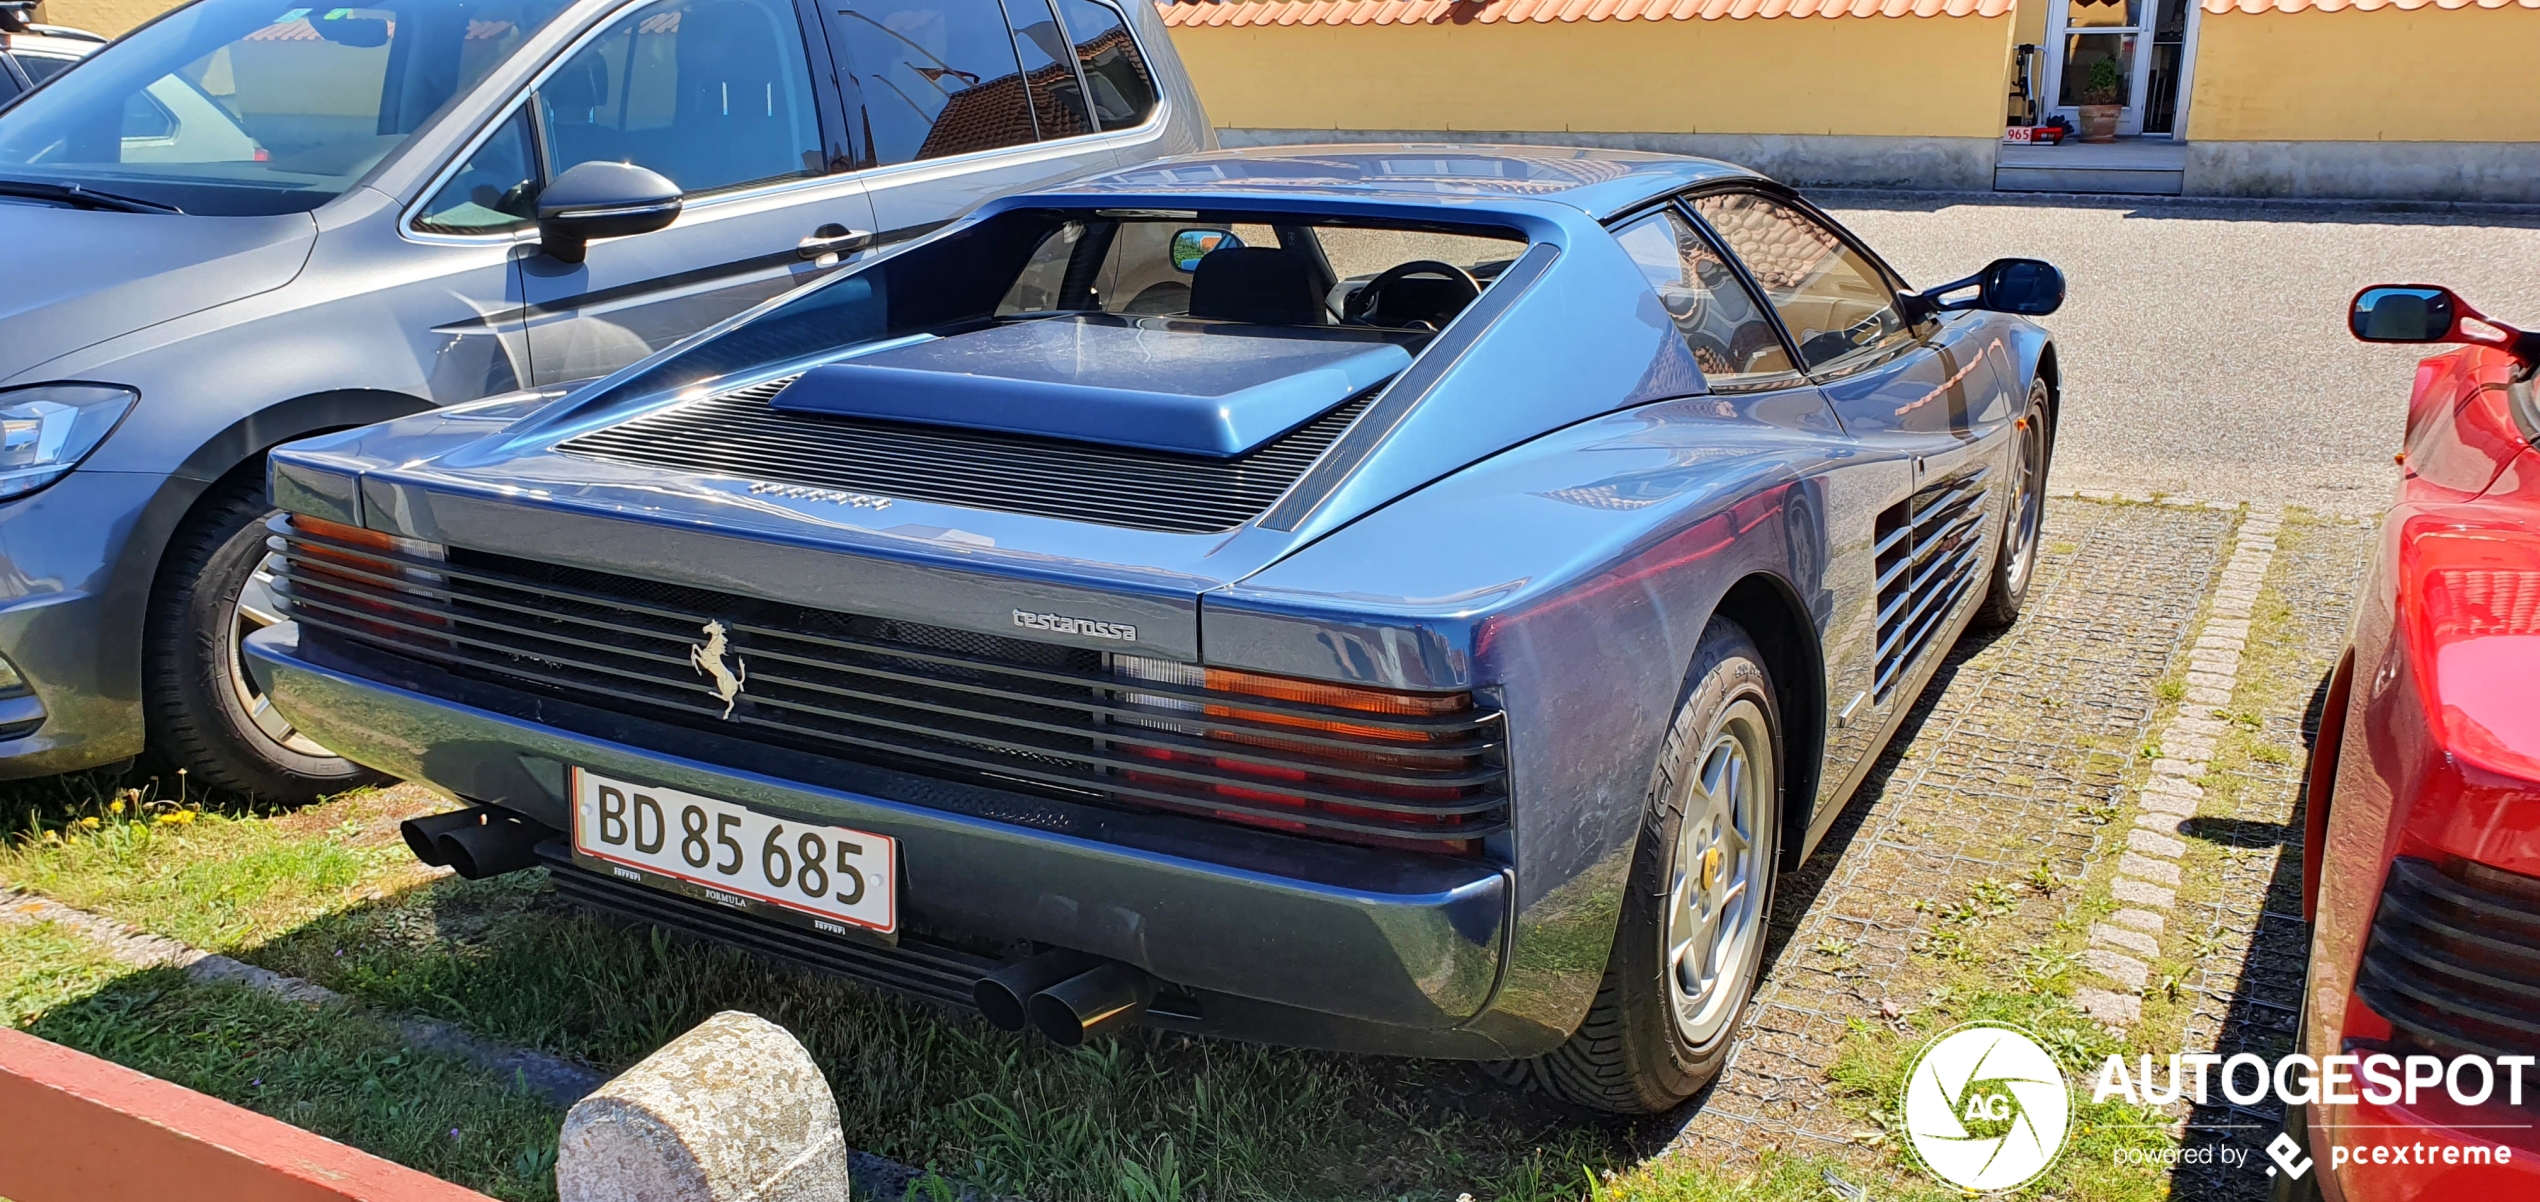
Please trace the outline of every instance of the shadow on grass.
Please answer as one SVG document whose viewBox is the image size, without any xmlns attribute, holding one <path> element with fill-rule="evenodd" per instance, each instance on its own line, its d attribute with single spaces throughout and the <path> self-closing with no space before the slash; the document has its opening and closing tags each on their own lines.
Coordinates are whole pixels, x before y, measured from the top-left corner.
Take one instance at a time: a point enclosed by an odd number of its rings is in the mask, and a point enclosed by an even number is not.
<svg viewBox="0 0 2540 1202">
<path fill-rule="evenodd" d="M 477 883 L 446 879 L 314 921 L 242 954 L 242 959 L 318 982 L 377 1010 L 416 1013 L 457 1023 L 480 1035 L 567 1056 L 615 1073 L 719 1010 L 741 1009 L 786 1026 L 828 1073 L 851 1147 L 938 1172 L 982 1191 L 1034 1199 L 1235 1198 L 1577 1198 L 1588 1175 L 1628 1167 L 1663 1144 L 1658 1121 L 1633 1122 L 1573 1109 L 1493 1083 L 1475 1066 L 1279 1049 L 1139 1030 L 1076 1052 L 993 1029 L 976 1017 L 581 910 L 554 894 L 542 869 Z"/>
<path fill-rule="evenodd" d="M 24 1027 L 31 1034 L 259 1112 L 413 1168 L 507 1199 L 552 1199 L 555 1140 L 561 1116 L 537 1097 L 452 1059 L 409 1051 L 391 1026 L 363 1013 L 289 1003 L 233 985 L 195 983 L 178 970 L 161 968 L 124 973 L 45 1009 Z"/>
</svg>

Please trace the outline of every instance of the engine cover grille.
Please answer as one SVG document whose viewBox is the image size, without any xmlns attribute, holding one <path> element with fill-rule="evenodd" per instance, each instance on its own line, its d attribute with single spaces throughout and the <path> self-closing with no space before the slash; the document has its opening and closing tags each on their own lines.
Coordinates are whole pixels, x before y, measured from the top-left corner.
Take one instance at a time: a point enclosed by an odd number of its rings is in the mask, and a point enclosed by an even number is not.
<svg viewBox="0 0 2540 1202">
<path fill-rule="evenodd" d="M 2404 855 L 2394 860 L 2370 931 L 2355 988 L 2367 1003 L 2401 1032 L 2436 1045 L 2494 1055 L 2540 1054 L 2540 881 L 2465 862 L 2444 866 Z"/>
<path fill-rule="evenodd" d="M 1218 459 L 1028 436 L 774 410 L 767 402 L 795 377 L 790 376 L 678 405 L 564 441 L 558 451 L 616 462 L 1174 533 L 1209 533 L 1231 529 L 1261 514 L 1347 429 L 1371 399 L 1366 393 L 1241 457 Z"/>
<path fill-rule="evenodd" d="M 726 761 L 747 768 L 753 742 L 1009 791 L 1226 819 L 1381 846 L 1464 852 L 1506 827 L 1506 776 L 1501 719 L 1463 694 L 1440 695 L 1438 714 L 1380 715 L 1115 673 L 1106 653 L 897 620 L 846 614 L 450 547 L 439 560 L 320 535 L 280 521 L 278 589 L 306 638 L 334 649 L 389 653 L 470 679 L 707 732 L 732 745 Z M 740 678 L 727 696 L 708 669 Z"/>
</svg>

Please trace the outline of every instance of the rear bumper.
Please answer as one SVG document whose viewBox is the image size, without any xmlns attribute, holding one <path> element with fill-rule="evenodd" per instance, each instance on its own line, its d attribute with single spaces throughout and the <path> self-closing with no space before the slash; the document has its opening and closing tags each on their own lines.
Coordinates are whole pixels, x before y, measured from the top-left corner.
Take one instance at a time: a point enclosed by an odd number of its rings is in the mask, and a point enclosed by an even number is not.
<svg viewBox="0 0 2540 1202">
<path fill-rule="evenodd" d="M 1410 1055 L 1497 1058 L 1543 1050 L 1506 1047 L 1468 1028 L 1495 993 L 1507 934 L 1512 875 L 1503 865 L 1332 845 L 1193 819 L 1092 810 L 1072 819 L 1064 805 L 1024 798 L 1038 828 L 995 819 L 1003 793 L 775 752 L 753 753 L 744 772 L 683 753 L 701 746 L 694 732 L 495 688 L 421 667 L 350 666 L 300 647 L 288 622 L 254 636 L 248 646 L 276 704 L 315 739 L 368 766 L 568 828 L 568 766 L 887 834 L 900 841 L 902 915 L 912 952 L 921 941 L 982 951 L 979 966 L 1023 954 L 1031 944 L 1070 948 L 1132 964 L 1195 997 L 1195 1018 L 1156 1013 L 1153 1024 L 1253 1040 Z M 727 925 L 707 933 L 932 998 L 961 990 L 921 989 L 854 966 L 845 950 L 825 961 L 809 935 L 737 914 L 646 913 L 642 894 L 615 899 L 614 883 L 562 877 L 582 870 L 554 865 L 562 890 L 672 926 Z M 888 799 L 925 796 L 928 806 Z"/>
</svg>

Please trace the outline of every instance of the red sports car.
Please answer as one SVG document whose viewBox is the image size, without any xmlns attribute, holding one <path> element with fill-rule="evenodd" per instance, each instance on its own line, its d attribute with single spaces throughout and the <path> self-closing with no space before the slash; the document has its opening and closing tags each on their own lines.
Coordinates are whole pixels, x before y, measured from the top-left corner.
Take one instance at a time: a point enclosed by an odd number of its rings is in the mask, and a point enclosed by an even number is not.
<svg viewBox="0 0 2540 1202">
<path fill-rule="evenodd" d="M 2400 500 L 2389 512 L 2347 654 L 2331 679 L 2310 766 L 2303 897 L 2314 931 L 2298 1050 L 2320 1061 L 2326 1097 L 2288 1116 L 2287 1133 L 2305 1143 L 2314 1171 L 2277 1176 L 2279 1198 L 2319 1190 L 2336 1202 L 2540 1196 L 2540 898 L 2540 446 L 2540 407 L 2533 381 L 2540 337 L 2483 317 L 2447 288 L 2371 287 L 2356 295 L 2349 325 L 2363 341 L 2464 344 L 2418 365 L 2407 417 Z"/>
</svg>

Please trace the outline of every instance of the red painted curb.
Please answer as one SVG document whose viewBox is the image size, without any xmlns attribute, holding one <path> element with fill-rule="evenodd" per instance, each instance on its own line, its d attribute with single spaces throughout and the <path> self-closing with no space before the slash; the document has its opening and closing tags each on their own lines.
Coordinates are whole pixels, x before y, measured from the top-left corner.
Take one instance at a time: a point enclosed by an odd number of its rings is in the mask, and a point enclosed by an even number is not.
<svg viewBox="0 0 2540 1202">
<path fill-rule="evenodd" d="M 490 1202 L 485 1196 L 205 1095 L 7 1028 L 0 1028 L 0 1196 L 16 1202 L 160 1202 L 167 1199 L 252 1200 L 256 1202 Z"/>
</svg>

